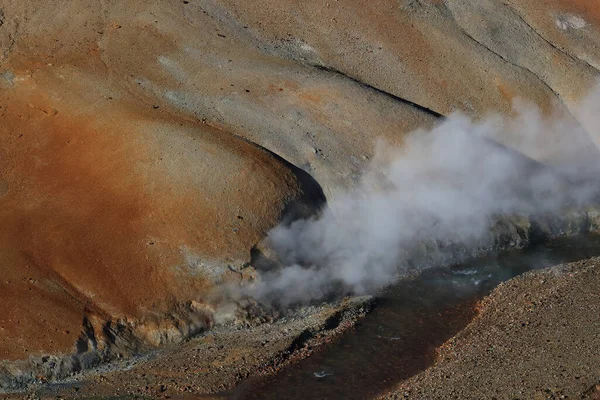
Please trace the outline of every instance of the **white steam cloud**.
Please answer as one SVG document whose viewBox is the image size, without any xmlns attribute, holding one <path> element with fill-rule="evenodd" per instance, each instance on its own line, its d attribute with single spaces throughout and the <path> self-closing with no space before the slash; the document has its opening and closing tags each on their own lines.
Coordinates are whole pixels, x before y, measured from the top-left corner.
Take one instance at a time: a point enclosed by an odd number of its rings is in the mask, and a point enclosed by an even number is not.
<svg viewBox="0 0 600 400">
<path fill-rule="evenodd" d="M 514 117 L 493 115 L 476 122 L 456 112 L 430 131 L 416 131 L 407 136 L 401 148 L 391 148 L 379 142 L 374 160 L 365 172 L 359 185 L 351 191 L 341 194 L 317 217 L 276 227 L 269 234 L 264 246 L 271 254 L 271 265 L 262 269 L 260 279 L 244 289 L 246 295 L 285 304 L 323 298 L 342 287 L 345 292 L 361 293 L 370 292 L 390 283 L 409 268 L 412 254 L 428 244 L 454 249 L 453 245 L 476 246 L 484 242 L 498 216 L 558 213 L 565 208 L 578 207 L 591 200 L 596 188 L 590 179 L 598 169 L 599 154 L 595 142 L 599 136 L 600 91 L 595 91 L 571 114 L 544 116 L 536 107 L 517 102 Z M 543 162 L 553 160 L 553 167 L 541 164 L 523 154 Z M 511 150 L 499 142 L 520 151 Z"/>
</svg>

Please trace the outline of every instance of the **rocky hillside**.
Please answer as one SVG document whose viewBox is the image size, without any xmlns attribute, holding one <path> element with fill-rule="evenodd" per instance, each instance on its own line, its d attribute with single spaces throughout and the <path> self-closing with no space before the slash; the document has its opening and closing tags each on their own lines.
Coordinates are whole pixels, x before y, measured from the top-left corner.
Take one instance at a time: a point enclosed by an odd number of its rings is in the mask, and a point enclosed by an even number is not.
<svg viewBox="0 0 600 400">
<path fill-rule="evenodd" d="M 407 0 L 255 1 L 211 0 L 74 0 L 69 2 L 4 0 L 0 4 L 0 299 L 0 359 L 9 360 L 86 350 L 90 333 L 96 347 L 99 331 L 110 337 L 115 326 L 135 326 L 137 336 L 151 344 L 173 341 L 214 324 L 210 295 L 213 287 L 245 278 L 240 271 L 249 262 L 251 248 L 287 213 L 314 211 L 339 188 L 352 186 L 371 157 L 377 137 L 399 144 L 405 133 L 434 124 L 437 118 L 457 110 L 477 119 L 490 112 L 511 113 L 513 101 L 520 97 L 544 109 L 574 114 L 578 103 L 596 80 L 600 61 L 600 7 L 592 1 L 540 0 Z M 516 144 L 508 135 L 502 142 L 542 162 L 558 165 L 565 160 L 555 154 L 565 140 L 587 142 L 587 152 L 567 155 L 584 161 L 597 153 L 591 137 L 570 136 L 547 136 L 543 143 Z"/>
</svg>

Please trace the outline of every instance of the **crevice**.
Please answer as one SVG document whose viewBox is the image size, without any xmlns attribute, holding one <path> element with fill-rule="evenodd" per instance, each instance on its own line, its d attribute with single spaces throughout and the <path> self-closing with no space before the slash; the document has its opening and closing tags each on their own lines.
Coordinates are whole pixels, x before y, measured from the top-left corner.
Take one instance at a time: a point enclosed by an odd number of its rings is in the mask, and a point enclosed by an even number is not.
<svg viewBox="0 0 600 400">
<path fill-rule="evenodd" d="M 17 41 L 17 37 L 19 32 L 20 24 L 18 20 L 15 20 L 14 24 L 15 24 L 13 31 L 10 33 L 8 33 L 8 37 L 9 41 L 7 46 L 2 52 L 2 57 L 0 60 L 2 63 L 6 62 L 12 52 Z M 2 17 L 3 22 L 0 26 L 3 26 L 6 20 L 3 12 Z"/>
<path fill-rule="evenodd" d="M 51 281 L 71 299 L 75 302 L 83 307 L 85 311 L 95 314 L 109 320 L 112 317 L 110 313 L 104 309 L 91 298 L 63 277 L 60 272 L 50 268 L 49 272 Z M 33 256 L 29 254 L 23 254 L 29 265 L 39 271 L 44 271 L 44 268 L 41 268 Z"/>
<path fill-rule="evenodd" d="M 551 42 L 539 32 L 529 23 L 525 19 L 516 9 L 508 4 L 505 4 L 513 14 L 515 16 L 529 28 L 533 33 L 550 46 L 554 49 L 560 53 L 564 55 L 574 62 L 581 62 L 596 72 L 600 72 L 600 70 L 589 63 L 585 60 L 577 56 L 574 56 L 563 49 L 560 48 Z"/>
<path fill-rule="evenodd" d="M 220 126 L 216 126 L 205 119 L 199 120 L 196 118 L 182 118 L 186 120 L 206 125 L 232 136 L 236 139 L 267 153 L 284 166 L 287 167 L 299 183 L 302 196 L 294 200 L 287 203 L 282 213 L 282 223 L 288 224 L 296 220 L 308 218 L 318 214 L 324 207 L 327 203 L 327 199 L 321 186 L 314 177 L 282 156 L 263 146 L 234 132 L 224 129 Z M 172 115 L 180 116 L 178 114 L 172 113 Z"/>
<path fill-rule="evenodd" d="M 431 109 L 396 95 L 374 86 L 359 79 L 351 76 L 335 68 L 327 66 L 315 64 L 309 64 L 310 66 L 319 70 L 334 74 L 346 79 L 348 79 L 362 87 L 376 92 L 377 93 L 401 103 L 408 105 L 436 118 L 443 118 L 444 115 Z"/>
<path fill-rule="evenodd" d="M 554 94 L 554 96 L 562 102 L 561 96 L 537 74 L 528 68 L 518 64 L 514 63 L 485 44 L 476 39 L 465 30 L 459 23 L 455 21 L 456 25 L 465 36 L 466 37 L 479 46 L 498 57 L 505 63 L 512 66 L 524 71 L 532 75 L 550 91 Z"/>
<path fill-rule="evenodd" d="M 302 66 L 308 66 L 319 70 L 337 75 L 343 78 L 348 79 L 362 87 L 399 102 L 413 107 L 427 114 L 438 118 L 443 117 L 443 115 L 431 109 L 386 91 L 370 84 L 358 78 L 351 76 L 344 72 L 335 68 L 321 64 L 313 63 L 300 59 L 289 54 L 287 56 L 281 52 L 277 46 L 262 38 L 257 35 L 251 35 L 247 25 L 241 24 L 239 20 L 233 16 L 230 10 L 225 9 L 221 9 L 219 13 L 212 9 L 209 14 L 220 22 L 227 25 L 228 28 L 239 34 L 243 33 L 242 37 L 249 38 L 252 44 L 260 51 L 272 56 L 283 59 L 290 60 Z M 205 1 L 202 6 L 208 8 L 217 6 L 213 1 Z M 241 25 L 244 29 L 239 29 Z"/>
</svg>

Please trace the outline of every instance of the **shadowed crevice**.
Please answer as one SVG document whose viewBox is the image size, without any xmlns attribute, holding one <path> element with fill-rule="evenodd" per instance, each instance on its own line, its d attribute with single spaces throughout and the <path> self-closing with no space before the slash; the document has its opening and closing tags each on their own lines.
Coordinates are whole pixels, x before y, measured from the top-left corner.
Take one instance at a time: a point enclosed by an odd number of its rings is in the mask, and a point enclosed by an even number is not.
<svg viewBox="0 0 600 400">
<path fill-rule="evenodd" d="M 376 92 L 377 93 L 401 103 L 408 105 L 431 116 L 438 118 L 444 118 L 444 115 L 426 107 L 378 88 L 359 79 L 348 75 L 340 70 L 328 66 L 311 64 L 311 66 L 319 70 L 334 74 L 344 78 L 348 79 L 362 87 Z"/>
</svg>

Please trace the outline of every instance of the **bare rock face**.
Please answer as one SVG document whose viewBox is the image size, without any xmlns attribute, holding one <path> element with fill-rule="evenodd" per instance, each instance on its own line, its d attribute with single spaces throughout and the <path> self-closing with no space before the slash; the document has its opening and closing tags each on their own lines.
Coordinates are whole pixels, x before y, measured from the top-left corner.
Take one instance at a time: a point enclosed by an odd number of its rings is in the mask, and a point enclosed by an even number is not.
<svg viewBox="0 0 600 400">
<path fill-rule="evenodd" d="M 541 9 L 536 0 L 487 1 L 332 1 L 256 0 L 125 1 L 77 0 L 64 3 L 6 0 L 0 5 L 0 304 L 0 361 L 74 352 L 87 331 L 81 322 L 99 319 L 99 331 L 127 325 L 139 340 L 155 346 L 211 326 L 210 293 L 221 284 L 240 281 L 240 271 L 249 262 L 251 248 L 288 212 L 312 213 L 340 187 L 351 187 L 373 153 L 374 140 L 380 137 L 398 145 L 406 132 L 433 125 L 439 116 L 458 110 L 476 118 L 491 112 L 510 113 L 514 98 L 529 100 L 548 112 L 557 105 L 565 114 L 574 108 L 596 78 L 600 62 L 597 8 L 584 1 L 551 0 Z M 552 151 L 537 160 L 554 163 Z"/>
</svg>

